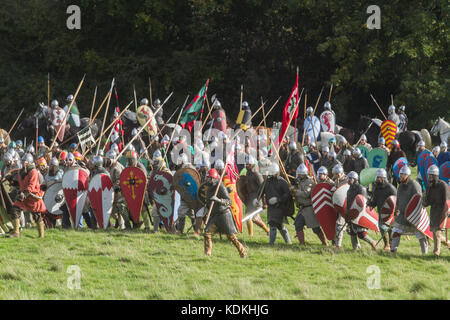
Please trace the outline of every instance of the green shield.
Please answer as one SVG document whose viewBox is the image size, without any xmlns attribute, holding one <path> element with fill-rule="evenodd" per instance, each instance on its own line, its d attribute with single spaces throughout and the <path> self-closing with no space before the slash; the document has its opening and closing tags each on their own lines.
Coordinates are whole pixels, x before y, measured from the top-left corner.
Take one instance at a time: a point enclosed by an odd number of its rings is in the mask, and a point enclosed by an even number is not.
<svg viewBox="0 0 450 320">
<path fill-rule="evenodd" d="M 365 187 L 366 187 L 375 181 L 376 175 L 378 168 L 365 168 L 367 169 L 363 169 L 360 174 L 360 184 Z"/>
<path fill-rule="evenodd" d="M 369 151 L 370 150 L 366 149 L 368 148 L 362 145 L 358 145 L 359 150 L 360 149 L 363 156 L 363 157 L 367 159 L 367 158 Z"/>
<path fill-rule="evenodd" d="M 370 168 L 386 168 L 387 162 L 387 158 L 388 160 L 387 154 L 385 150 L 381 148 L 373 148 L 369 153 L 367 158 L 368 162 Z"/>
</svg>

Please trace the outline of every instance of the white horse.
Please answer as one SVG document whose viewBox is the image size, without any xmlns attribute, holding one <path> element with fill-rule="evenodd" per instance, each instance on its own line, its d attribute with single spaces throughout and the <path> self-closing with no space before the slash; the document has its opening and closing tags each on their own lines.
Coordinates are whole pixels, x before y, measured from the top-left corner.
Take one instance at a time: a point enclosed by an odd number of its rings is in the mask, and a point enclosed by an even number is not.
<svg viewBox="0 0 450 320">
<path fill-rule="evenodd" d="M 449 143 L 450 135 L 450 124 L 443 119 L 439 117 L 438 118 L 430 131 L 430 133 L 437 137 L 438 131 L 441 139 L 441 142 L 445 142 Z"/>
</svg>

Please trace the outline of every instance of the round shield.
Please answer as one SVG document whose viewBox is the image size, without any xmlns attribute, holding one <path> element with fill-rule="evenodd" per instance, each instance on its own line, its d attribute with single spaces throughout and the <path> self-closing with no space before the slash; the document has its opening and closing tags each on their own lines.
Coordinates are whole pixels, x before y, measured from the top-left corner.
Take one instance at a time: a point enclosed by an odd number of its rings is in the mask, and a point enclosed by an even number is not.
<svg viewBox="0 0 450 320">
<path fill-rule="evenodd" d="M 199 205 L 198 200 L 198 191 L 200 184 L 200 175 L 195 169 L 191 168 L 179 168 L 173 177 L 173 181 L 175 189 L 180 195 L 182 199 L 188 203 L 189 207 L 193 209 L 197 209 Z"/>
<path fill-rule="evenodd" d="M 54 215 L 59 215 L 63 213 L 60 209 L 65 202 L 64 194 L 61 182 L 55 182 L 57 183 L 53 183 L 50 187 L 48 187 L 44 195 L 43 200 L 48 212 Z"/>
<path fill-rule="evenodd" d="M 443 180 L 444 182 L 448 183 L 450 178 L 450 161 L 448 161 L 444 163 L 440 166 L 439 172 L 440 171 L 439 175 L 439 179 Z"/>
<path fill-rule="evenodd" d="M 400 171 L 403 166 L 408 165 L 408 160 L 404 157 L 400 157 L 402 158 L 397 159 L 393 166 L 393 172 L 397 179 L 400 179 Z"/>
</svg>

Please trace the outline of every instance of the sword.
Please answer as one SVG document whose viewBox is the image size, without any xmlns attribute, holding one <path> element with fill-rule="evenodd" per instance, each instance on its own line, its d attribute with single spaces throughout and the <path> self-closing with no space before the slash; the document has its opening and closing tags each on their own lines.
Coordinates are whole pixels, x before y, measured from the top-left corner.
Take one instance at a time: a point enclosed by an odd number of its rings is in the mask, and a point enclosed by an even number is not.
<svg viewBox="0 0 450 320">
<path fill-rule="evenodd" d="M 250 219 L 256 215 L 260 212 L 264 210 L 263 209 L 262 207 L 249 214 L 241 220 L 243 221 L 241 222 L 244 222 Z"/>
</svg>

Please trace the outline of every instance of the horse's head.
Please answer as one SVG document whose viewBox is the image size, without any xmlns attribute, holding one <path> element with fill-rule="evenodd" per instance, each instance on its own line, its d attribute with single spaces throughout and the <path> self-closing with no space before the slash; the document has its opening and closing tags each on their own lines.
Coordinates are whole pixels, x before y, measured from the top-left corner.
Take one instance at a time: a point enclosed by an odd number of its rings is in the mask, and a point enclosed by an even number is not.
<svg viewBox="0 0 450 320">
<path fill-rule="evenodd" d="M 359 133 L 363 133 L 368 127 L 372 120 L 370 117 L 364 115 L 360 115 L 360 118 L 358 124 L 358 131 Z"/>
<path fill-rule="evenodd" d="M 439 126 L 441 118 L 439 117 L 438 117 L 430 131 L 431 134 L 435 136 L 437 136 L 439 129 L 440 126 Z"/>
</svg>

